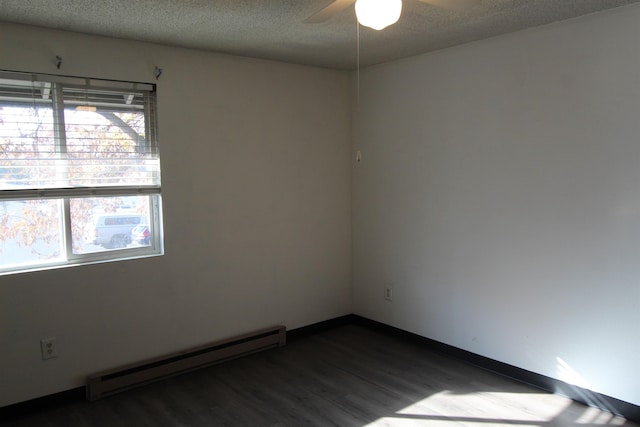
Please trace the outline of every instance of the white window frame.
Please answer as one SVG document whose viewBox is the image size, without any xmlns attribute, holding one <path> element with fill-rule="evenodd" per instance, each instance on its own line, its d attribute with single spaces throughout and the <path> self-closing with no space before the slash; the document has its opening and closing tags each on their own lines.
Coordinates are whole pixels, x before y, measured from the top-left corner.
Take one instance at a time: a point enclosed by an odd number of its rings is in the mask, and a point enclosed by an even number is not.
<svg viewBox="0 0 640 427">
<path fill-rule="evenodd" d="M 144 93 L 144 106 L 139 108 L 144 109 L 145 129 L 145 146 L 157 162 L 157 175 L 152 184 L 101 185 L 90 187 L 59 186 L 55 187 L 16 189 L 0 189 L 0 202 L 54 199 L 61 201 L 61 245 L 66 251 L 64 259 L 51 262 L 33 263 L 22 265 L 4 265 L 0 254 L 0 275 L 29 271 L 95 263 L 163 255 L 164 251 L 160 175 L 160 157 L 157 136 L 156 101 L 155 94 L 156 88 L 154 84 L 116 81 L 5 71 L 0 71 L 0 87 L 3 79 L 29 81 L 50 92 L 54 124 L 55 144 L 60 153 L 66 153 L 66 139 L 64 117 L 65 101 L 62 88 L 73 88 L 81 90 L 106 90 L 119 92 Z M 74 253 L 72 246 L 72 233 L 70 200 L 77 198 L 125 197 L 128 196 L 147 196 L 149 203 L 149 224 L 151 239 L 148 245 L 85 253 Z M 0 106 L 7 101 L 0 96 Z M 62 160 L 63 166 L 68 160 Z"/>
</svg>

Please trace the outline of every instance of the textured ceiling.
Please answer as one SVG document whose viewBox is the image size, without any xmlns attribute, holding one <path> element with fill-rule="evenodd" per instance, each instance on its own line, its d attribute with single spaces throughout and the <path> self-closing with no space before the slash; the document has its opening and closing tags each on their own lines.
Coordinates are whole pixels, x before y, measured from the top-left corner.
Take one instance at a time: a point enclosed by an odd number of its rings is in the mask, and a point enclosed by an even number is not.
<svg viewBox="0 0 640 427">
<path fill-rule="evenodd" d="M 27 24 L 86 33 L 179 46 L 296 63 L 351 70 L 356 67 L 356 27 L 353 6 L 324 23 L 306 24 L 304 20 L 333 1 L 326 0 L 0 0 L 0 21 Z M 483 0 L 481 5 L 462 11 L 451 11 L 414 0 L 404 0 L 403 13 L 398 23 L 380 32 L 364 28 L 360 30 L 360 65 L 366 66 L 443 48 L 637 2 L 640 0 Z"/>
</svg>

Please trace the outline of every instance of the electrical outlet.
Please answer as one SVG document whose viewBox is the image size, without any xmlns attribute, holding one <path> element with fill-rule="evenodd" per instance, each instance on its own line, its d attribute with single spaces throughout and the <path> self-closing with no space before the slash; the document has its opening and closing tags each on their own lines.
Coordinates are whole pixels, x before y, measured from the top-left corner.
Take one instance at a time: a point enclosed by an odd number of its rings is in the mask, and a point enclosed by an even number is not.
<svg viewBox="0 0 640 427">
<path fill-rule="evenodd" d="M 57 352 L 56 339 L 54 338 L 41 339 L 41 347 L 42 359 L 45 360 L 57 357 Z"/>
<path fill-rule="evenodd" d="M 391 284 L 387 283 L 386 282 L 384 289 L 384 299 L 388 301 L 392 301 L 393 299 L 393 289 Z"/>
</svg>

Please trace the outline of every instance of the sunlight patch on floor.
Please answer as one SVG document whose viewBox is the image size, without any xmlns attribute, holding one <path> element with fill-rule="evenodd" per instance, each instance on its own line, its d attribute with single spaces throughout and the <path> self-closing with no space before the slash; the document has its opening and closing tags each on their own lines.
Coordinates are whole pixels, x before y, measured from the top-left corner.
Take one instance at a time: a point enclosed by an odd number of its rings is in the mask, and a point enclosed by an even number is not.
<svg viewBox="0 0 640 427">
<path fill-rule="evenodd" d="M 434 427 L 450 427 L 453 425 L 460 426 L 459 422 L 455 420 L 423 420 L 405 419 L 393 417 L 383 417 L 363 427 L 421 427 L 425 426 Z"/>
<path fill-rule="evenodd" d="M 459 394 L 449 391 L 444 391 L 417 402 L 397 412 L 392 416 L 380 418 L 366 427 L 395 426 L 450 426 L 454 424 L 493 426 L 508 425 L 531 426 L 541 426 L 553 419 L 570 405 L 570 401 L 563 399 L 558 400 L 556 396 L 543 394 L 491 392 L 481 392 L 466 394 Z"/>
<path fill-rule="evenodd" d="M 391 415 L 379 419 L 363 427 L 404 427 L 427 426 L 431 427 L 448 426 L 500 426 L 543 427 L 563 425 L 578 427 L 582 425 L 594 426 L 599 425 L 608 426 L 625 425 L 624 419 L 593 408 L 571 407 L 573 403 L 570 399 L 546 393 L 528 393 L 482 392 L 463 394 L 447 391 L 443 391 L 417 402 Z"/>
<path fill-rule="evenodd" d="M 398 414 L 424 414 L 426 410 L 441 415 L 452 417 L 465 415 L 468 417 L 495 421 L 499 423 L 511 421 L 530 422 L 532 426 L 540 422 L 545 422 L 555 417 L 567 408 L 572 402 L 563 399 L 559 400 L 550 395 L 534 393 L 480 392 L 465 394 L 456 394 L 452 392 L 441 392 L 422 401 L 412 405 L 398 412 Z"/>
<path fill-rule="evenodd" d="M 598 409 L 588 407 L 580 417 L 576 420 L 576 424 L 593 425 L 625 425 L 625 419 L 621 417 L 618 417 L 610 413 L 598 410 Z"/>
</svg>

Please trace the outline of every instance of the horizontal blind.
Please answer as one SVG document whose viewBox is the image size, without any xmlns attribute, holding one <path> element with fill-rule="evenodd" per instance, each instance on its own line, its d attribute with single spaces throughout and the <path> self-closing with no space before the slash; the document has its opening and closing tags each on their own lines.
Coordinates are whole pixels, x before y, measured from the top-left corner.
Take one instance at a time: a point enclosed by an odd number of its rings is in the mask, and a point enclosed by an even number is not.
<svg viewBox="0 0 640 427">
<path fill-rule="evenodd" d="M 155 125 L 155 87 L 147 84 L 53 77 L 49 76 L 0 73 L 0 198 L 40 198 L 45 197 L 149 193 L 160 192 L 160 162 Z"/>
</svg>

